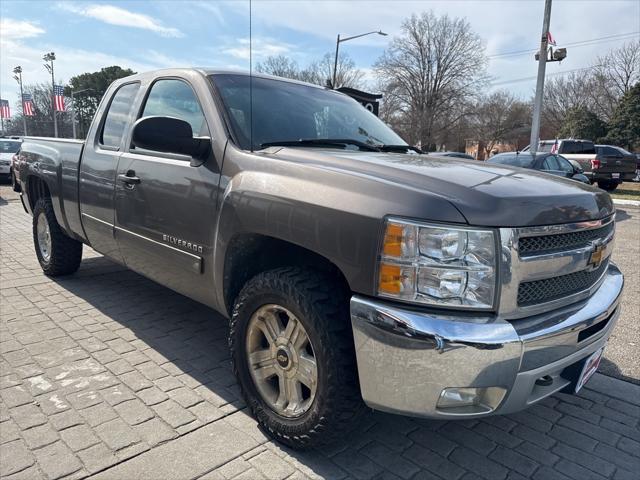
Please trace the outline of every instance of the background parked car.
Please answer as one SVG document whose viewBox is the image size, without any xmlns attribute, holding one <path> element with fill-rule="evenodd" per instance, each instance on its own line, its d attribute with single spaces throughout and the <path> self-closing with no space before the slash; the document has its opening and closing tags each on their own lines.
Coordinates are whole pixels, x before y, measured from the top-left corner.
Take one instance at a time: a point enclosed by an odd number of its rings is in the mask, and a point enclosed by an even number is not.
<svg viewBox="0 0 640 480">
<path fill-rule="evenodd" d="M 619 147 L 607 145 L 595 145 L 591 140 L 577 139 L 560 139 L 556 140 L 540 140 L 539 152 L 555 153 L 563 155 L 567 159 L 577 161 L 584 171 L 584 175 L 593 183 L 597 183 L 600 188 L 609 191 L 614 191 L 621 182 L 633 180 L 636 174 L 636 160 L 632 154 Z"/>
<path fill-rule="evenodd" d="M 495 155 L 487 160 L 488 163 L 509 165 L 541 171 L 565 178 L 572 179 L 583 183 L 590 184 L 590 180 L 582 173 L 581 167 L 576 165 L 560 155 L 552 154 L 544 152 L 539 152 L 534 156 L 528 152 L 509 152 Z"/>
<path fill-rule="evenodd" d="M 19 150 L 21 144 L 20 140 L 5 138 L 0 138 L 0 176 L 4 179 L 9 179 L 11 174 L 11 163 L 13 155 Z"/>
<path fill-rule="evenodd" d="M 443 152 L 429 152 L 429 155 L 437 156 L 454 157 L 458 158 L 471 160 L 475 160 L 474 157 L 468 154 L 460 152 L 456 152 L 447 151 Z"/>
</svg>

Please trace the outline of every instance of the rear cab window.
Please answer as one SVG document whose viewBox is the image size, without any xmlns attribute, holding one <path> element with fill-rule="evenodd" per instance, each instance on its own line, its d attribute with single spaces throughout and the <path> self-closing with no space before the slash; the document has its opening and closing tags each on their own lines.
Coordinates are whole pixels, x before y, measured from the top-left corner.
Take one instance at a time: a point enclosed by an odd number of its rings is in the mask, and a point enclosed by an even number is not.
<svg viewBox="0 0 640 480">
<path fill-rule="evenodd" d="M 105 116 L 99 142 L 102 147 L 112 150 L 119 150 L 122 138 L 129 120 L 132 106 L 140 87 L 140 83 L 132 83 L 121 86 L 113 96 Z"/>
</svg>

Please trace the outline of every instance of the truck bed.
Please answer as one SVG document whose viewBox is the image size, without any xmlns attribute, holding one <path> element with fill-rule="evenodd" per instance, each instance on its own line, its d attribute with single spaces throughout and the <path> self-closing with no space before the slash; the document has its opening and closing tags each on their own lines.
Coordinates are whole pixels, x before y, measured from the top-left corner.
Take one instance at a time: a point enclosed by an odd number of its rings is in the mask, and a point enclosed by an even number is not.
<svg viewBox="0 0 640 480">
<path fill-rule="evenodd" d="M 45 137 L 24 137 L 20 152 L 26 162 L 21 168 L 38 172 L 40 177 L 45 180 L 52 197 L 54 210 L 59 223 L 69 236 L 79 239 L 84 239 L 80 217 L 78 197 L 79 193 L 78 176 L 80 162 L 85 143 L 81 140 L 66 139 Z M 21 179 L 28 176 L 21 173 Z"/>
</svg>

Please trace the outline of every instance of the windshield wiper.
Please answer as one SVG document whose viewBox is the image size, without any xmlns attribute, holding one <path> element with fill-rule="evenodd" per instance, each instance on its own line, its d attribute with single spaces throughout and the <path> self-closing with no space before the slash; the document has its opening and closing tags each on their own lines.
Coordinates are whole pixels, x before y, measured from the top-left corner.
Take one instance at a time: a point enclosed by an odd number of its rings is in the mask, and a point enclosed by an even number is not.
<svg viewBox="0 0 640 480">
<path fill-rule="evenodd" d="M 413 151 L 417 153 L 422 154 L 423 152 L 418 148 L 414 146 L 408 145 L 400 145 L 385 144 L 381 145 L 377 145 L 377 147 L 380 151 L 387 152 L 396 152 L 405 153 L 408 151 Z"/>
<path fill-rule="evenodd" d="M 347 145 L 352 145 L 357 146 L 361 150 L 378 152 L 382 150 L 379 147 L 356 140 L 350 139 L 321 139 L 310 139 L 290 140 L 267 142 L 260 145 L 261 148 L 265 148 L 273 146 L 300 146 L 325 147 L 337 147 L 346 148 Z"/>
</svg>

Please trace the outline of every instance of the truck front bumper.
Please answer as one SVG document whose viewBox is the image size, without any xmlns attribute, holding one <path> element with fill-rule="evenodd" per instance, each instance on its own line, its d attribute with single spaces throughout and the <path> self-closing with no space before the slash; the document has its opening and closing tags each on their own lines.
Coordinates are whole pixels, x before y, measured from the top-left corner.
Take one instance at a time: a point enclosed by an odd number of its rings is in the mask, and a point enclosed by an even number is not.
<svg viewBox="0 0 640 480">
<path fill-rule="evenodd" d="M 573 391 L 586 358 L 605 346 L 619 315 L 619 304 L 624 278 L 616 265 L 610 264 L 601 285 L 591 297 L 576 304 L 539 315 L 510 322 L 493 315 L 433 313 L 355 295 L 351 300 L 351 316 L 362 397 L 371 408 L 400 414 L 445 419 L 474 417 L 518 411 L 560 390 Z"/>
</svg>

